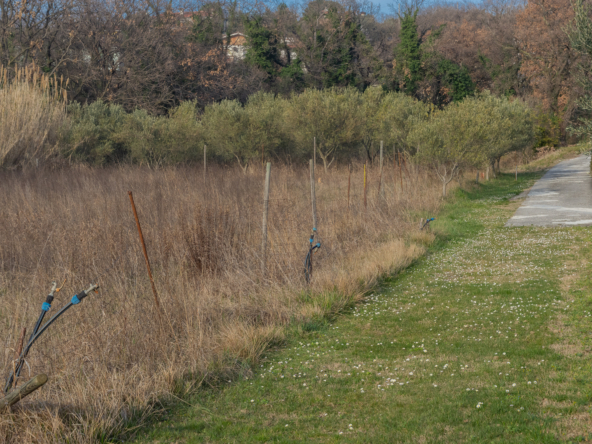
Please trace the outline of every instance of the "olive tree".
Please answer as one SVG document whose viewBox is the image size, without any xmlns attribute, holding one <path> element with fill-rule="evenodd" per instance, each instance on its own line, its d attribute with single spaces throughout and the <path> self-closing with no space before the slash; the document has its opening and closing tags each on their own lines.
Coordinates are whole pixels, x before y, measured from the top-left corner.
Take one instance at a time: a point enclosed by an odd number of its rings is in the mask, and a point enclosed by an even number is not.
<svg viewBox="0 0 592 444">
<path fill-rule="evenodd" d="M 293 138 L 300 149 L 306 153 L 311 153 L 314 137 L 317 141 L 317 151 L 323 162 L 325 173 L 336 158 L 359 146 L 362 136 L 362 121 L 360 111 L 362 102 L 359 92 L 353 89 L 338 89 L 334 88 L 322 91 L 310 89 L 299 95 L 292 95 L 286 111 L 286 118 Z"/>
<path fill-rule="evenodd" d="M 479 117 L 487 123 L 486 129 L 487 133 L 479 152 L 481 163 L 486 165 L 495 174 L 496 161 L 499 169 L 499 162 L 502 156 L 510 152 L 525 148 L 532 143 L 534 129 L 531 109 L 523 102 L 517 99 L 512 100 L 502 97 L 495 97 L 487 91 L 474 98 L 480 103 L 480 113 Z"/>
<path fill-rule="evenodd" d="M 414 125 L 408 136 L 408 141 L 415 149 L 414 160 L 431 168 L 442 182 L 443 188 L 443 196 L 446 196 L 447 185 L 458 175 L 460 169 L 465 166 L 474 166 L 483 161 L 483 151 L 479 149 L 487 142 L 489 122 L 482 116 L 483 104 L 479 99 L 469 98 L 461 102 L 452 103 L 442 111 L 435 112 L 429 121 Z"/>
<path fill-rule="evenodd" d="M 282 102 L 275 99 L 272 95 L 260 93 L 251 97 L 244 107 L 239 102 L 226 100 L 206 107 L 201 120 L 201 125 L 204 136 L 208 144 L 220 158 L 227 161 L 235 158 L 245 174 L 253 160 L 259 157 L 262 151 L 266 149 L 272 151 L 281 143 L 283 135 L 283 111 Z"/>
<path fill-rule="evenodd" d="M 408 137 L 410 130 L 428 119 L 431 107 L 422 102 L 402 93 L 389 93 L 382 98 L 376 119 L 379 123 L 377 130 L 378 137 L 388 145 L 392 145 L 404 151 L 412 151 L 408 145 Z"/>
<path fill-rule="evenodd" d="M 383 140 L 381 130 L 383 125 L 381 109 L 383 99 L 385 94 L 381 88 L 369 88 L 361 95 L 362 103 L 360 110 L 361 126 L 361 141 L 365 157 L 372 163 L 377 154 L 376 144 L 379 140 Z"/>
</svg>

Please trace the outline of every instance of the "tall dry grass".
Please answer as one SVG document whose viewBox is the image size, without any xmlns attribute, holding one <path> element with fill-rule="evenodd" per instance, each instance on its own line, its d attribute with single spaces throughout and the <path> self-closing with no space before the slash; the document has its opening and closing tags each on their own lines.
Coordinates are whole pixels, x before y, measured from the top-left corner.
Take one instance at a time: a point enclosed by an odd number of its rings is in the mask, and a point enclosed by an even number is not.
<svg viewBox="0 0 592 444">
<path fill-rule="evenodd" d="M 137 167 L 98 169 L 83 167 L 54 171 L 45 170 L 5 171 L 0 176 L 0 337 L 4 339 L 3 369 L 7 374 L 21 328 L 34 322 L 51 281 L 68 278 L 66 288 L 57 296 L 52 313 L 89 282 L 101 284 L 100 295 L 91 295 L 57 322 L 32 349 L 22 379 L 41 372 L 49 374 L 49 383 L 17 407 L 10 415 L 0 415 L 0 436 L 3 442 L 93 442 L 125 437 L 167 397 L 180 396 L 204 384 L 228 383 L 239 375 L 248 376 L 268 344 L 282 340 L 285 325 L 329 315 L 354 302 L 382 274 L 399 270 L 423 252 L 423 246 L 412 240 L 417 231 L 418 211 L 433 213 L 440 205 L 440 185 L 420 170 L 406 173 L 403 190 L 391 167 L 384 172 L 385 199 L 378 198 L 378 169 L 370 169 L 368 208 L 363 207 L 361 166 L 357 165 L 352 176 L 350 207 L 347 202 L 348 170 L 341 167 L 319 177 L 317 183 L 319 227 L 323 248 L 314 256 L 314 275 L 310 289 L 303 280 L 303 261 L 312 224 L 308 170 L 272 166 L 267 273 L 260 272 L 263 172 L 244 175 L 236 169 L 210 169 L 205 185 L 199 168 L 175 168 L 155 170 Z M 133 190 L 164 313 L 159 324 L 127 192 Z"/>
<path fill-rule="evenodd" d="M 40 72 L 39 67 L 32 66 L 20 69 L 8 70 L 0 66 L 0 168 L 16 166 L 44 160 L 54 152 L 58 139 L 58 133 L 66 118 L 66 96 L 63 87 L 63 79 L 48 76 Z"/>
</svg>

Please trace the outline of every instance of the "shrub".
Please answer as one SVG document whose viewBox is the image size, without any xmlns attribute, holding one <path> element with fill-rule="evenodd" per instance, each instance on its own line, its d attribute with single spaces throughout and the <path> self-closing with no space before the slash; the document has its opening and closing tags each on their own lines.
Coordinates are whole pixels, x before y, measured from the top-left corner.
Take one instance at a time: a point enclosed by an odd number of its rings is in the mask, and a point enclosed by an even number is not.
<svg viewBox="0 0 592 444">
<path fill-rule="evenodd" d="M 91 104 L 81 105 L 75 102 L 68 106 L 68 114 L 70 119 L 64 128 L 62 142 L 64 146 L 64 154 L 75 159 L 96 164 L 102 164 L 111 160 L 124 158 L 127 154 L 125 147 L 113 141 L 113 134 L 121 130 L 126 114 L 121 106 L 107 104 L 99 100 Z"/>
<path fill-rule="evenodd" d="M 171 110 L 168 116 L 151 116 L 144 110 L 137 110 L 125 116 L 123 124 L 116 133 L 112 136 L 115 141 L 124 146 L 131 160 L 135 163 L 160 166 L 161 165 L 193 161 L 201 157 L 203 141 L 197 119 L 196 107 L 194 102 L 184 102 L 178 107 Z"/>
<path fill-rule="evenodd" d="M 194 102 L 185 102 L 170 111 L 168 116 L 153 117 L 144 110 L 137 110 L 128 114 L 118 105 L 111 105 L 98 101 L 89 105 L 71 104 L 68 108 L 70 120 L 64 133 L 63 143 L 66 147 L 66 154 L 91 163 L 100 164 L 121 160 L 130 160 L 135 163 L 153 165 L 160 165 L 194 160 L 201 152 L 202 141 L 198 125 L 196 106 Z"/>
</svg>

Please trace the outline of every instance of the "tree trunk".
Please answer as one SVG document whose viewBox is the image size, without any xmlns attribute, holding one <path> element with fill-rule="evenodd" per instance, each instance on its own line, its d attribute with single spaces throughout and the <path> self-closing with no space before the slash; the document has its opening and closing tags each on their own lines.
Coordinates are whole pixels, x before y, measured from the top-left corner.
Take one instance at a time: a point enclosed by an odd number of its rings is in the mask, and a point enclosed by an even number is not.
<svg viewBox="0 0 592 444">
<path fill-rule="evenodd" d="M 447 183 L 447 182 L 445 179 L 443 182 L 443 197 L 446 197 Z"/>
<path fill-rule="evenodd" d="M 324 169 L 325 173 L 329 172 L 328 171 L 328 167 L 331 165 L 332 161 L 330 162 L 328 162 L 328 158 L 330 154 L 323 154 L 322 150 L 319 149 L 318 151 L 319 155 L 323 161 Z"/>
</svg>

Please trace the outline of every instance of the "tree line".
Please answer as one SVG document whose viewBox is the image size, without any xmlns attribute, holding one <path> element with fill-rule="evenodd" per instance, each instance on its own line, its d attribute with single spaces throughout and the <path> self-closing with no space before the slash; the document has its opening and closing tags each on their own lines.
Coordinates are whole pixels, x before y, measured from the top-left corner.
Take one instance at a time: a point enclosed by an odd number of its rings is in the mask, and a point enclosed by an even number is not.
<svg viewBox="0 0 592 444">
<path fill-rule="evenodd" d="M 570 139 L 568 128 L 590 113 L 577 102 L 588 88 L 580 79 L 580 67 L 589 68 L 589 55 L 568 34 L 577 18 L 571 0 L 488 0 L 477 3 L 439 3 L 423 6 L 420 0 L 399 2 L 393 9 L 381 12 L 367 0 L 316 0 L 273 6 L 252 0 L 201 0 L 181 2 L 118 0 L 103 2 L 99 0 L 0 0 L 0 63 L 7 68 L 23 67 L 34 63 L 49 74 L 68 79 L 68 99 L 81 103 L 98 101 L 121 106 L 127 113 L 142 108 L 151 116 L 165 115 L 185 101 L 195 101 L 202 110 L 208 104 L 227 99 L 245 103 L 251 95 L 259 91 L 287 96 L 313 88 L 353 87 L 362 92 L 375 85 L 387 91 L 400 92 L 439 108 L 487 89 L 497 96 L 519 97 L 536 109 L 537 128 L 535 134 L 537 145 L 556 145 Z M 232 35 L 238 31 L 247 37 L 245 58 L 227 57 Z"/>
<path fill-rule="evenodd" d="M 350 162 L 355 158 L 371 163 L 377 158 L 381 144 L 389 157 L 399 152 L 411 161 L 430 167 L 442 181 L 444 195 L 448 184 L 462 169 L 489 166 L 495 171 L 495 165 L 504 154 L 532 147 L 535 124 L 532 110 L 524 101 L 495 96 L 488 92 L 479 93 L 441 109 L 400 92 L 387 92 L 375 86 L 363 92 L 350 88 L 309 89 L 286 98 L 271 93 L 259 92 L 250 96 L 245 105 L 234 99 L 208 105 L 201 113 L 195 102 L 185 102 L 170 111 L 168 116 L 152 116 L 143 109 L 128 113 L 119 105 L 112 105 L 99 101 L 87 105 L 69 104 L 69 117 L 64 126 L 60 144 L 63 156 L 101 165 L 121 161 L 152 165 L 201 162 L 205 145 L 207 157 L 220 164 L 237 164 L 245 172 L 270 160 L 304 165 L 312 156 L 314 147 L 326 173 L 337 162 Z"/>
</svg>

